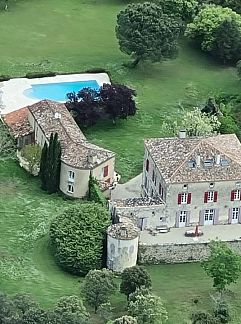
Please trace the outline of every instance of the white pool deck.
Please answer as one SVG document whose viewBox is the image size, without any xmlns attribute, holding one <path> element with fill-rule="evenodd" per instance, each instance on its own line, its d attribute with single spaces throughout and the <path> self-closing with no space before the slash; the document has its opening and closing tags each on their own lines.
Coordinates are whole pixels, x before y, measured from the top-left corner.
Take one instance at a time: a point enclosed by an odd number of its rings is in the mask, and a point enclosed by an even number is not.
<svg viewBox="0 0 241 324">
<path fill-rule="evenodd" d="M 24 78 L 18 78 L 12 79 L 8 81 L 0 82 L 0 114 L 4 115 L 11 112 L 35 103 L 41 100 L 39 99 L 33 99 L 28 97 L 24 95 L 24 91 L 30 88 L 34 84 L 40 84 L 55 83 L 68 82 L 83 81 L 96 80 L 100 87 L 105 83 L 110 83 L 109 76 L 105 73 L 90 73 L 88 74 L 79 74 L 59 75 L 52 77 L 36 78 L 32 79 Z"/>
</svg>

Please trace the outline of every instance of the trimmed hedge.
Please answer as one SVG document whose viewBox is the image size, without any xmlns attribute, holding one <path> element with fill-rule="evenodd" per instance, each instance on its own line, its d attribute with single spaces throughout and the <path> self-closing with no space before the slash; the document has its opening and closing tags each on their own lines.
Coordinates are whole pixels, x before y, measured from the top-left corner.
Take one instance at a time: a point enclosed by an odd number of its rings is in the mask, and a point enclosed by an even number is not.
<svg viewBox="0 0 241 324">
<path fill-rule="evenodd" d="M 44 72 L 30 72 L 25 75 L 26 78 L 31 79 L 36 78 L 51 77 L 56 76 L 57 74 L 56 72 L 48 71 Z"/>
<path fill-rule="evenodd" d="M 0 75 L 0 82 L 7 81 L 8 81 L 12 78 L 8 75 Z"/>
<path fill-rule="evenodd" d="M 110 216 L 108 211 L 101 205 L 94 203 L 83 203 L 72 205 L 66 209 L 52 221 L 50 228 L 50 240 L 56 260 L 61 267 L 68 272 L 79 275 L 85 275 L 90 269 L 100 269 L 102 265 L 104 252 L 104 247 L 107 227 L 110 225 Z"/>
</svg>

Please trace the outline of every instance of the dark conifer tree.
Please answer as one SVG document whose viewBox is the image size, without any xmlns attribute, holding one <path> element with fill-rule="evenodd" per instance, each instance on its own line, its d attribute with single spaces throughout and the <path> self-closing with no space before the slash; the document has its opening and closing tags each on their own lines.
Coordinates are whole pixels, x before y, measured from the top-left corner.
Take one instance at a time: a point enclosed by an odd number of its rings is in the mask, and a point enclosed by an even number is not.
<svg viewBox="0 0 241 324">
<path fill-rule="evenodd" d="M 46 161 L 47 163 L 48 146 L 46 141 L 45 143 L 42 150 L 41 157 L 40 165 L 40 169 L 39 173 L 41 181 L 41 185 L 42 189 L 46 190 L 46 180 L 47 182 L 46 176 L 47 168 Z"/>
</svg>

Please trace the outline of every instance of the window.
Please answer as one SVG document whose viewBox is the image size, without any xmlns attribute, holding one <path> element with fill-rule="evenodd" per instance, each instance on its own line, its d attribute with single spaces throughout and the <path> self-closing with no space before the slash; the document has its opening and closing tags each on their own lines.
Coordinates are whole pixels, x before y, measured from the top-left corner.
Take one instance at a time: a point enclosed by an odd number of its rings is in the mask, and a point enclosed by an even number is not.
<svg viewBox="0 0 241 324">
<path fill-rule="evenodd" d="M 217 202 L 217 200 L 218 192 L 216 191 L 208 191 L 204 193 L 204 203 Z"/>
<path fill-rule="evenodd" d="M 70 171 L 68 172 L 69 174 L 69 181 L 74 181 L 75 174 L 74 171 Z"/>
<path fill-rule="evenodd" d="M 103 169 L 103 177 L 109 176 L 108 175 L 108 166 L 105 166 Z"/>
<path fill-rule="evenodd" d="M 210 188 L 214 188 L 214 183 L 212 181 L 209 185 Z"/>
<path fill-rule="evenodd" d="M 146 176 L 145 179 L 145 184 L 144 185 L 147 190 L 148 190 L 148 181 Z"/>
<path fill-rule="evenodd" d="M 186 193 L 181 193 L 181 204 L 187 203 L 187 193 L 185 192 Z"/>
<path fill-rule="evenodd" d="M 205 210 L 204 216 L 204 220 L 205 222 L 212 221 L 213 221 L 214 215 L 214 209 L 207 209 L 209 210 Z"/>
<path fill-rule="evenodd" d="M 72 184 L 68 184 L 68 191 L 69 193 L 73 193 L 74 191 L 74 186 Z"/>
<path fill-rule="evenodd" d="M 214 192 L 213 191 L 209 191 L 208 193 L 207 202 L 213 202 L 214 200 Z"/>
<path fill-rule="evenodd" d="M 146 170 L 148 173 L 149 169 L 149 160 L 147 158 L 146 163 Z"/>
<path fill-rule="evenodd" d="M 178 195 L 178 204 L 190 204 L 191 202 L 191 193 L 184 192 L 179 194 Z"/>
<path fill-rule="evenodd" d="M 187 211 L 180 211 L 179 220 L 180 223 L 186 223 L 187 217 Z"/>
<path fill-rule="evenodd" d="M 162 199 L 163 197 L 163 188 L 160 182 L 159 185 L 159 194 Z"/>
<path fill-rule="evenodd" d="M 183 187 L 184 190 L 187 190 L 188 189 L 188 185 L 186 184 L 184 184 Z"/>
<path fill-rule="evenodd" d="M 233 190 L 231 193 L 231 201 L 240 200 L 240 195 L 241 197 L 240 192 L 240 190 L 236 189 L 238 190 Z"/>
<path fill-rule="evenodd" d="M 232 209 L 232 220 L 238 220 L 239 212 L 239 208 L 237 207 L 233 208 Z"/>
</svg>

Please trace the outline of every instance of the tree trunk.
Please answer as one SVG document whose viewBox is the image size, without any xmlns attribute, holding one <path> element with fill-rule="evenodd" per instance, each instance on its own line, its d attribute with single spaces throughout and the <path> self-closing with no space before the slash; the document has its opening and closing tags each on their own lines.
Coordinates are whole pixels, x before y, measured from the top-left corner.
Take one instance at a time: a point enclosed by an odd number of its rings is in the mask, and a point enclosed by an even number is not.
<svg viewBox="0 0 241 324">
<path fill-rule="evenodd" d="M 136 57 L 133 62 L 130 63 L 130 67 L 133 68 L 135 68 L 137 66 L 141 59 L 141 57 Z"/>
</svg>

